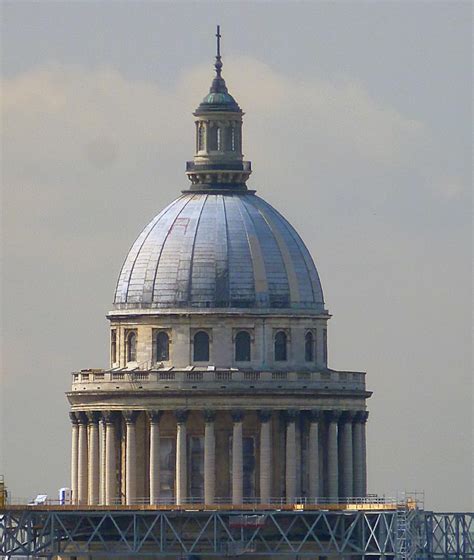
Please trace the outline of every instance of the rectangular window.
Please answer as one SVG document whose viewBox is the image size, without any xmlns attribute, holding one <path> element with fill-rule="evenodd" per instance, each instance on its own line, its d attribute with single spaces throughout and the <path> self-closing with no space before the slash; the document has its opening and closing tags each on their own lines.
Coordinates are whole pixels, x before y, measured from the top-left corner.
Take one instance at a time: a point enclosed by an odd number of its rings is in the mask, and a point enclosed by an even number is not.
<svg viewBox="0 0 474 560">
<path fill-rule="evenodd" d="M 172 503 L 175 495 L 175 481 L 176 459 L 176 438 L 172 437 L 160 437 L 160 498 L 166 503 Z"/>
<path fill-rule="evenodd" d="M 204 498 L 204 437 L 192 436 L 189 442 L 189 495 L 193 498 Z"/>
<path fill-rule="evenodd" d="M 116 363 L 117 359 L 117 332 L 115 329 L 111 331 L 111 364 L 112 366 Z"/>
</svg>

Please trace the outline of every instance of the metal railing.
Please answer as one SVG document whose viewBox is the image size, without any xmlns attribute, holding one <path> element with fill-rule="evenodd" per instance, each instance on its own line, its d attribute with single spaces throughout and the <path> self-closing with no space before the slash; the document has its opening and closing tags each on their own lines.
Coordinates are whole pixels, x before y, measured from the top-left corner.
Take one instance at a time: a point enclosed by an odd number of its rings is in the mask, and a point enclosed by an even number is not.
<svg viewBox="0 0 474 560">
<path fill-rule="evenodd" d="M 274 497 L 264 500 L 257 497 L 244 497 L 239 504 L 233 504 L 232 497 L 217 497 L 209 504 L 205 504 L 203 496 L 182 498 L 178 501 L 173 497 L 157 497 L 152 500 L 148 497 L 138 497 L 126 503 L 124 496 L 111 500 L 106 507 L 123 506 L 159 506 L 175 508 L 186 508 L 186 506 L 196 506 L 208 509 L 217 506 L 230 506 L 238 508 L 244 506 L 256 509 L 275 509 L 291 507 L 295 509 L 302 509 L 315 506 L 346 506 L 350 509 L 357 509 L 357 506 L 369 506 L 373 508 L 387 506 L 393 508 L 406 507 L 410 509 L 419 508 L 421 504 L 413 496 L 403 495 L 393 497 L 371 495 L 364 497 L 319 497 L 315 498 L 307 497 L 296 497 L 292 498 Z M 35 498 L 13 498 L 7 501 L 9 506 L 30 506 L 34 507 L 51 506 L 82 506 L 95 507 L 105 504 L 87 505 L 89 504 L 66 503 L 62 500 L 45 497 L 40 503 L 35 503 Z"/>
</svg>

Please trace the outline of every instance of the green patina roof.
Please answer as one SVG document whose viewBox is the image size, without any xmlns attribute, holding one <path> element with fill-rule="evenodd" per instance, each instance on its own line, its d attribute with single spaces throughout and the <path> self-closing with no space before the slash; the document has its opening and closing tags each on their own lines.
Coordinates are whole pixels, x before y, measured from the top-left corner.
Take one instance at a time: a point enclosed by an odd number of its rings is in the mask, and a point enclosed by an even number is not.
<svg viewBox="0 0 474 560">
<path fill-rule="evenodd" d="M 222 93 L 220 92 L 218 93 L 211 92 L 203 99 L 202 104 L 236 104 L 236 102 L 231 95 L 227 93 Z"/>
</svg>

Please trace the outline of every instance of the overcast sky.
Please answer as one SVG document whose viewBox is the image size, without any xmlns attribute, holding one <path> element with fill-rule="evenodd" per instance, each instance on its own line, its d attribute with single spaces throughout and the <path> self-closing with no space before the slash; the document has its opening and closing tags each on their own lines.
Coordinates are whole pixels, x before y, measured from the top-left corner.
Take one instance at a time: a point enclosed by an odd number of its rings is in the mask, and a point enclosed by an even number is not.
<svg viewBox="0 0 474 560">
<path fill-rule="evenodd" d="M 222 24 L 224 75 L 229 89 L 245 112 L 244 151 L 255 169 L 249 184 L 293 223 L 309 246 L 322 280 L 327 307 L 333 315 L 328 331 L 331 367 L 367 371 L 367 387 L 373 391 L 368 428 L 369 491 L 390 494 L 405 490 L 424 490 L 427 507 L 443 510 L 472 510 L 471 255 L 471 6 L 469 2 L 370 2 L 206 3 L 104 2 L 2 2 L 2 209 L 2 401 L 0 467 L 13 496 L 28 497 L 69 485 L 70 427 L 66 397 L 73 369 L 107 366 L 108 342 L 106 312 L 110 309 L 117 275 L 129 247 L 145 224 L 188 185 L 183 169 L 194 150 L 193 111 L 207 91 L 212 77 L 215 24 Z"/>
</svg>

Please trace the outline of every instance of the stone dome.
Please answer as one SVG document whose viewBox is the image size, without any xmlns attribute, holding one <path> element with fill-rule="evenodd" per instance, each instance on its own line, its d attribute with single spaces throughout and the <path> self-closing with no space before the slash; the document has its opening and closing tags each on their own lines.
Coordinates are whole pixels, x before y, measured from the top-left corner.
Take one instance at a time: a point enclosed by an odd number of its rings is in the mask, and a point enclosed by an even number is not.
<svg viewBox="0 0 474 560">
<path fill-rule="evenodd" d="M 196 193 L 188 191 L 171 203 L 148 224 L 134 243 L 125 260 L 117 284 L 114 302 L 114 309 L 137 309 L 242 308 L 264 310 L 306 310 L 312 313 L 324 313 L 323 294 L 318 274 L 309 252 L 294 228 L 270 205 L 252 192 Z"/>
</svg>

